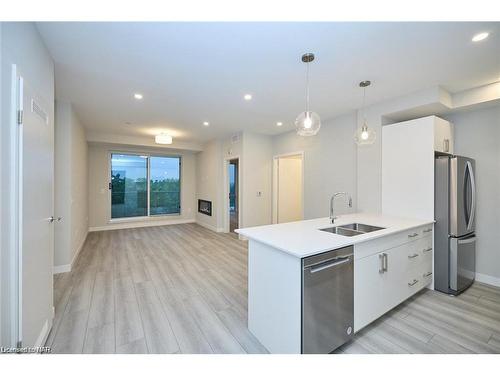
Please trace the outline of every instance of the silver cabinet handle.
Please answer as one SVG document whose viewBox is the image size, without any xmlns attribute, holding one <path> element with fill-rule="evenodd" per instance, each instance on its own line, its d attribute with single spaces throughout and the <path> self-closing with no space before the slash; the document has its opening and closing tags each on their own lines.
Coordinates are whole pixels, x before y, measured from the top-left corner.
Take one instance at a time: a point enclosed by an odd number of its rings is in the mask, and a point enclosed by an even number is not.
<svg viewBox="0 0 500 375">
<path fill-rule="evenodd" d="M 413 281 L 408 283 L 408 286 L 413 286 L 419 282 L 417 281 L 419 280 L 415 279 Z"/>
<path fill-rule="evenodd" d="M 423 233 L 427 233 L 432 232 L 432 228 L 428 228 L 428 229 L 423 230 Z"/>
<path fill-rule="evenodd" d="M 54 216 L 52 216 L 47 219 L 49 223 L 53 223 L 55 219 L 54 220 Z"/>
<path fill-rule="evenodd" d="M 388 271 L 388 258 L 386 253 L 380 253 L 379 256 L 380 263 L 379 272 L 381 274 Z"/>
<path fill-rule="evenodd" d="M 428 272 L 424 274 L 423 273 L 423 277 L 428 277 L 432 275 L 433 273 L 430 271 Z"/>
<path fill-rule="evenodd" d="M 412 233 L 414 234 L 410 234 L 409 233 L 408 238 L 413 238 L 419 235 L 417 234 L 419 233 Z"/>
<path fill-rule="evenodd" d="M 428 248 L 423 250 L 424 253 L 431 251 L 432 251 L 432 247 L 430 247 Z"/>
<path fill-rule="evenodd" d="M 412 259 L 417 257 L 420 255 L 417 253 L 415 253 L 407 256 L 409 257 L 407 258 Z"/>
</svg>

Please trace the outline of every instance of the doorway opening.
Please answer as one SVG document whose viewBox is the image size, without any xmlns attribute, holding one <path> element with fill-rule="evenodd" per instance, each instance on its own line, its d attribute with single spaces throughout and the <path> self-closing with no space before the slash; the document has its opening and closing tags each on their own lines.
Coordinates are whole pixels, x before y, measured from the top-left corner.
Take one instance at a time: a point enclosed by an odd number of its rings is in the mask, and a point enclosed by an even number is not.
<svg viewBox="0 0 500 375">
<path fill-rule="evenodd" d="M 234 230 L 239 228 L 239 163 L 239 159 L 230 159 L 228 165 L 228 192 L 229 227 L 229 232 L 234 232 Z"/>
<path fill-rule="evenodd" d="M 303 211 L 304 187 L 304 166 L 303 162 L 304 156 L 302 151 L 293 153 L 278 155 L 273 158 L 273 223 L 282 223 L 303 220 L 304 215 Z"/>
</svg>

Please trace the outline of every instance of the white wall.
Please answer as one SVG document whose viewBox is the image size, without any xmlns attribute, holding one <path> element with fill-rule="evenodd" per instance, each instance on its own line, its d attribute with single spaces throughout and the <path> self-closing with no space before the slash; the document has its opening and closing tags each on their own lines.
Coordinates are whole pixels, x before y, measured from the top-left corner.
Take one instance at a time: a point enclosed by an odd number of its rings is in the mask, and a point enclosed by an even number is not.
<svg viewBox="0 0 500 375">
<path fill-rule="evenodd" d="M 270 224 L 272 223 L 272 203 L 271 199 L 272 189 L 272 138 L 268 136 L 248 132 L 244 132 L 242 138 L 242 154 L 240 170 L 242 174 L 241 184 L 243 188 L 241 192 L 242 198 L 241 219 L 240 227 L 249 227 Z"/>
<path fill-rule="evenodd" d="M 139 147 L 96 143 L 89 143 L 88 158 L 89 230 L 98 230 L 124 228 L 134 226 L 162 225 L 171 223 L 192 222 L 195 218 L 196 174 L 196 156 L 190 151 L 166 149 L 162 152 L 156 148 Z M 110 181 L 110 165 L 109 156 L 111 152 L 143 152 L 155 155 L 166 155 L 181 156 L 181 215 L 155 216 L 147 218 L 130 218 L 111 221 L 111 205 L 108 185 Z"/>
<path fill-rule="evenodd" d="M 55 272 L 68 272 L 78 252 L 81 248 L 88 232 L 88 164 L 87 145 L 85 129 L 78 119 L 70 103 L 57 101 L 56 105 L 55 120 L 55 216 L 63 218 L 55 226 L 55 243 L 54 262 Z"/>
<path fill-rule="evenodd" d="M 196 221 L 200 224 L 205 226 L 215 231 L 223 231 L 222 215 L 223 211 L 223 198 L 222 193 L 223 189 L 222 178 L 223 169 L 222 158 L 222 148 L 221 141 L 216 140 L 204 144 L 204 150 L 196 155 Z M 197 203 L 198 199 L 208 200 L 212 202 L 212 216 L 205 215 L 197 212 Z"/>
<path fill-rule="evenodd" d="M 54 64 L 34 24 L 28 23 L 12 22 L 14 23 L 2 23 L 1 42 L 2 57 L 1 62 L 1 125 L 1 159 L 2 165 L 1 208 L 1 251 L 2 277 L 0 281 L 1 297 L 1 310 L 2 324 L 0 341 L 2 345 L 9 346 L 13 344 L 11 341 L 10 306 L 12 287 L 10 280 L 13 270 L 10 264 L 9 250 L 13 247 L 10 220 L 14 211 L 10 178 L 12 161 L 10 156 L 12 148 L 10 140 L 11 134 L 15 128 L 11 110 L 11 74 L 12 64 L 16 64 L 25 79 L 33 89 L 49 103 L 54 103 Z M 45 301 L 39 306 L 40 316 L 50 319 L 52 312 L 52 288 L 40 288 L 38 298 L 30 297 L 37 301 Z M 50 270 L 41 269 L 40 273 L 52 274 L 52 260 L 43 259 L 39 264 L 50 264 Z M 54 119 L 54 109 L 51 105 L 48 109 L 49 119 Z"/>
<path fill-rule="evenodd" d="M 222 140 L 216 140 L 206 143 L 203 151 L 197 154 L 197 198 L 211 200 L 213 213 L 211 217 L 197 213 L 197 222 L 214 230 L 224 231 L 224 202 L 226 198 L 224 194 L 224 160 L 239 156 L 240 190 L 240 213 L 241 217 L 240 228 L 244 227 L 271 224 L 271 190 L 272 168 L 272 137 L 248 132 L 237 134 L 236 142 L 230 138 Z"/>
<path fill-rule="evenodd" d="M 333 193 L 340 191 L 345 191 L 351 194 L 353 198 L 353 207 L 356 207 L 356 157 L 356 146 L 353 139 L 355 130 L 356 120 L 355 112 L 329 120 L 323 123 L 318 135 L 311 137 L 300 137 L 293 131 L 273 137 L 273 155 L 277 155 L 304 150 L 304 218 L 309 219 L 329 216 L 329 201 Z M 349 209 L 345 201 L 339 199 L 336 203 L 336 212 L 340 214 L 354 211 L 355 208 Z"/>
<path fill-rule="evenodd" d="M 446 117 L 455 125 L 455 153 L 476 159 L 477 204 L 476 215 L 476 232 L 477 236 L 476 261 L 476 271 L 480 274 L 477 279 L 487 282 L 496 282 L 500 287 L 500 157 L 500 106 L 468 112 L 462 112 Z M 482 275 L 486 275 L 497 279 L 492 280 Z"/>
</svg>

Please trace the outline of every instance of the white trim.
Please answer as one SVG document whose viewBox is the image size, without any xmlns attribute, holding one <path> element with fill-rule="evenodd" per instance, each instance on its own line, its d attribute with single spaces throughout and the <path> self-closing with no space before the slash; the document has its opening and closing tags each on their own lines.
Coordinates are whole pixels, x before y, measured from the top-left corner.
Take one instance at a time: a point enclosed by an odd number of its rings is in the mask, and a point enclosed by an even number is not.
<svg viewBox="0 0 500 375">
<path fill-rule="evenodd" d="M 70 264 L 66 264 L 62 265 L 56 266 L 54 264 L 53 271 L 54 276 L 55 274 L 66 273 L 71 271 L 72 265 Z"/>
<path fill-rule="evenodd" d="M 148 221 L 128 222 L 106 225 L 107 226 L 91 227 L 89 228 L 89 232 L 103 231 L 121 229 L 126 229 L 148 227 L 161 226 L 170 225 L 192 223 L 197 222 L 193 219 L 174 219 L 172 220 L 152 220 Z"/>
<path fill-rule="evenodd" d="M 84 237 L 76 251 L 72 259 L 70 264 L 66 264 L 53 267 L 53 274 L 56 274 L 70 272 L 74 265 L 84 245 L 88 235 L 89 231 L 87 231 Z"/>
<path fill-rule="evenodd" d="M 283 158 L 291 156 L 301 156 L 302 164 L 301 178 L 302 180 L 302 220 L 304 219 L 305 207 L 305 155 L 304 151 L 296 151 L 287 153 L 279 154 L 273 156 L 272 187 L 272 223 L 277 225 L 278 221 L 278 201 L 277 203 L 278 186 L 279 182 L 278 177 L 278 162 L 279 158 Z"/>
<path fill-rule="evenodd" d="M 500 287 L 500 278 L 484 274 L 478 273 L 476 272 L 475 276 L 475 280 L 482 283 L 498 287 Z"/>
<path fill-rule="evenodd" d="M 33 347 L 39 347 L 44 346 L 45 343 L 48 337 L 50 330 L 52 327 L 53 319 L 53 315 L 51 318 L 46 320 L 35 343 Z"/>
<path fill-rule="evenodd" d="M 242 176 L 242 160 L 239 154 L 237 155 L 230 155 L 225 157 L 223 161 L 223 192 L 224 196 L 223 211 L 223 228 L 220 228 L 216 231 L 220 232 L 229 233 L 230 231 L 229 199 L 229 188 L 228 190 L 229 182 L 229 176 L 228 172 L 229 162 L 232 160 L 238 160 L 238 190 L 237 194 L 238 198 L 238 225 L 241 229 L 242 225 L 242 186 L 241 182 Z"/>
<path fill-rule="evenodd" d="M 23 181 L 22 176 L 22 124 L 18 124 L 17 111 L 23 109 L 23 87 L 24 83 L 23 78 L 17 68 L 17 64 L 12 64 L 11 79 L 11 113 L 9 125 L 11 127 L 9 143 L 10 143 L 10 166 L 9 177 L 10 181 L 9 190 L 11 197 L 8 209 L 10 213 L 10 224 L 11 229 L 9 234 L 10 268 L 9 274 L 10 284 L 9 298 L 10 310 L 10 324 L 11 330 L 10 339 L 11 345 L 15 346 L 17 342 L 22 340 L 22 185 Z"/>
<path fill-rule="evenodd" d="M 225 232 L 225 228 L 218 228 L 209 224 L 202 222 L 197 220 L 196 223 L 197 224 L 203 227 L 213 231 L 216 232 Z"/>
</svg>

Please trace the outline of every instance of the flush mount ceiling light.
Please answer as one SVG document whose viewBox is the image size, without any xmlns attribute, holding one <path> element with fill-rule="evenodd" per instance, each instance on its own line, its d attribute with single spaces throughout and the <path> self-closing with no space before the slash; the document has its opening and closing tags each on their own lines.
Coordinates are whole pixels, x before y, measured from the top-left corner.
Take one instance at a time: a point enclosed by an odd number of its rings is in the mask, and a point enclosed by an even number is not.
<svg viewBox="0 0 500 375">
<path fill-rule="evenodd" d="M 482 32 L 473 36 L 472 41 L 474 42 L 478 42 L 486 39 L 487 37 L 488 39 L 489 33 L 487 32 Z"/>
<path fill-rule="evenodd" d="M 208 127 L 210 124 L 208 121 L 204 121 L 203 124 L 203 125 Z"/>
<path fill-rule="evenodd" d="M 137 100 L 141 100 L 143 99 L 143 95 L 139 93 L 135 93 L 134 96 L 135 99 Z"/>
<path fill-rule="evenodd" d="M 252 95 L 250 94 L 245 94 L 244 96 L 244 100 L 249 101 L 252 99 Z"/>
<path fill-rule="evenodd" d="M 166 133 L 162 133 L 160 134 L 155 136 L 155 143 L 160 144 L 172 144 L 173 140 L 172 141 L 172 136 Z"/>
<path fill-rule="evenodd" d="M 283 125 L 283 123 L 282 122 L 278 122 L 275 124 L 279 127 Z"/>
<path fill-rule="evenodd" d="M 370 145 L 374 143 L 376 138 L 376 134 L 374 130 L 368 128 L 367 119 L 366 121 L 366 116 L 364 113 L 363 120 L 363 124 L 361 128 L 356 132 L 354 137 L 355 141 L 358 145 Z M 362 108 L 364 111 L 366 92 L 366 88 L 371 85 L 371 81 L 368 80 L 359 82 L 359 87 L 363 88 L 363 101 Z"/>
<path fill-rule="evenodd" d="M 317 134 L 320 129 L 321 125 L 321 121 L 319 115 L 309 110 L 309 63 L 313 61 L 315 57 L 313 53 L 307 53 L 302 55 L 301 59 L 306 65 L 306 110 L 297 117 L 295 121 L 296 131 L 298 135 L 303 136 L 312 136 Z"/>
</svg>

